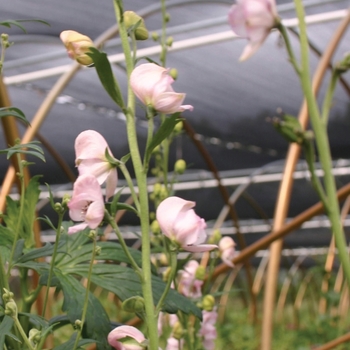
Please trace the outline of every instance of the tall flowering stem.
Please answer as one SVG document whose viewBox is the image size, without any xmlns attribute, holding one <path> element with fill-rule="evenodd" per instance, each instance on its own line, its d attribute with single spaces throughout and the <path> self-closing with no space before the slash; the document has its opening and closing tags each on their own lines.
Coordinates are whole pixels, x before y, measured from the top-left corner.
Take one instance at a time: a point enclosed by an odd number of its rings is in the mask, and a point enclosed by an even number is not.
<svg viewBox="0 0 350 350">
<path fill-rule="evenodd" d="M 328 208 L 327 213 L 330 220 L 339 256 L 347 281 L 350 287 L 350 263 L 347 250 L 347 246 L 340 218 L 340 214 L 339 205 L 336 194 L 336 187 L 334 177 L 332 173 L 332 161 L 330 147 L 328 138 L 326 118 L 321 116 L 316 99 L 312 91 L 310 79 L 309 62 L 309 53 L 304 9 L 301 0 L 294 0 L 297 16 L 299 21 L 301 52 L 301 84 L 307 102 L 310 119 L 313 127 L 317 147 L 324 174 L 324 180 L 327 203 L 329 204 L 324 207 Z"/>
<path fill-rule="evenodd" d="M 147 176 L 143 166 L 139 150 L 136 131 L 135 118 L 135 97 L 129 83 L 128 92 L 127 107 L 125 111 L 128 141 L 131 157 L 139 190 L 141 230 L 142 234 L 142 276 L 141 281 L 143 296 L 145 303 L 145 314 L 148 331 L 149 346 L 150 350 L 158 350 L 158 341 L 157 320 L 155 316 L 155 311 L 152 290 L 150 256 L 151 256 L 150 241 L 149 210 L 147 184 Z M 129 80 L 134 66 L 128 39 L 127 32 L 123 21 L 122 4 L 121 0 L 114 0 L 114 7 L 119 28 L 120 36 L 125 57 L 127 76 Z"/>
</svg>

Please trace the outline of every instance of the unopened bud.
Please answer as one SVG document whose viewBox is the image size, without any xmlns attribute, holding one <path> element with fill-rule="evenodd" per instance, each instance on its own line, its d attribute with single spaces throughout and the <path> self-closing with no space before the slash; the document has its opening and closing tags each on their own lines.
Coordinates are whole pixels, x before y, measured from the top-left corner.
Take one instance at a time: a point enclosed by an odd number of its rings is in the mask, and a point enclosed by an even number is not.
<svg viewBox="0 0 350 350">
<path fill-rule="evenodd" d="M 125 11 L 123 17 L 124 15 L 124 21 L 126 28 L 126 29 L 134 31 L 136 41 L 137 40 L 144 40 L 148 39 L 149 35 L 148 31 L 145 25 L 143 18 L 132 11 Z"/>
<path fill-rule="evenodd" d="M 6 303 L 5 308 L 5 314 L 13 318 L 16 318 L 18 313 L 18 309 L 16 304 L 14 300 L 12 298 L 10 301 Z"/>
<path fill-rule="evenodd" d="M 91 240 L 95 240 L 97 236 L 97 234 L 96 230 L 90 230 L 88 236 Z"/>
<path fill-rule="evenodd" d="M 182 131 L 183 127 L 183 123 L 184 122 L 180 121 L 175 125 L 174 130 L 174 132 L 178 133 Z"/>
<path fill-rule="evenodd" d="M 152 32 L 151 36 L 154 41 L 158 41 L 159 39 L 159 34 L 156 32 Z"/>
<path fill-rule="evenodd" d="M 169 75 L 175 80 L 177 79 L 178 75 L 178 70 L 175 68 L 171 68 L 169 71 Z M 176 124 L 177 125 L 180 123 Z"/>
<path fill-rule="evenodd" d="M 167 282 L 170 276 L 171 272 L 171 267 L 168 267 L 163 273 L 163 281 L 166 282 Z"/>
<path fill-rule="evenodd" d="M 203 310 L 208 311 L 212 311 L 215 305 L 215 298 L 211 295 L 209 294 L 204 296 L 202 302 L 202 306 Z"/>
<path fill-rule="evenodd" d="M 184 334 L 183 328 L 180 322 L 178 320 L 174 325 L 173 327 L 172 334 L 175 339 L 180 340 L 183 336 L 183 332 Z"/>
<path fill-rule="evenodd" d="M 151 224 L 151 231 L 156 235 L 160 233 L 161 232 L 159 224 L 157 220 L 153 220 Z"/>
<path fill-rule="evenodd" d="M 196 268 L 195 278 L 198 280 L 203 281 L 205 277 L 206 273 L 206 268 L 203 266 L 199 265 L 197 269 Z"/>
<path fill-rule="evenodd" d="M 174 168 L 175 172 L 179 174 L 183 174 L 185 172 L 186 168 L 186 164 L 185 160 L 181 159 L 180 159 L 176 161 Z"/>
<path fill-rule="evenodd" d="M 60 34 L 60 38 L 67 50 L 68 55 L 71 59 L 75 60 L 82 65 L 88 66 L 94 63 L 91 57 L 86 54 L 90 52 L 90 47 L 94 47 L 93 41 L 89 37 L 75 31 L 69 30 L 64 31 Z"/>
<path fill-rule="evenodd" d="M 170 20 L 171 18 L 171 17 L 169 13 L 167 13 L 166 12 L 165 17 L 164 19 L 167 24 Z"/>
<path fill-rule="evenodd" d="M 41 331 L 40 331 L 37 329 L 34 328 L 29 331 L 29 336 L 28 338 L 30 342 L 34 345 L 39 343 L 41 339 Z"/>
<path fill-rule="evenodd" d="M 96 246 L 95 249 L 95 255 L 98 256 L 100 255 L 102 250 L 101 246 Z"/>
<path fill-rule="evenodd" d="M 211 235 L 208 240 L 208 244 L 216 244 L 214 245 L 218 244 L 218 243 L 222 237 L 221 233 L 219 229 L 215 229 Z"/>
<path fill-rule="evenodd" d="M 166 41 L 166 45 L 169 47 L 171 47 L 173 43 L 174 40 L 173 37 L 168 37 Z"/>
<path fill-rule="evenodd" d="M 163 254 L 160 254 L 159 260 L 162 265 L 165 266 L 169 265 L 168 258 L 166 254 L 162 253 Z"/>
<path fill-rule="evenodd" d="M 74 328 L 79 330 L 79 328 L 80 330 L 83 324 L 81 320 L 77 319 L 74 323 Z"/>
<path fill-rule="evenodd" d="M 139 296 L 137 296 L 126 299 L 122 304 L 123 311 L 140 313 L 144 311 L 145 307 L 144 299 L 143 298 Z"/>
</svg>

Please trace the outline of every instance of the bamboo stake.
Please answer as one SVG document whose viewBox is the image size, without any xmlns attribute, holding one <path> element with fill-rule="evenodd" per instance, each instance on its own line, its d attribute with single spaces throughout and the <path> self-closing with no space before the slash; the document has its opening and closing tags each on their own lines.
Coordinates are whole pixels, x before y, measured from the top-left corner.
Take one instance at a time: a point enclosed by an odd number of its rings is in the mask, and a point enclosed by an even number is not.
<svg viewBox="0 0 350 350">
<path fill-rule="evenodd" d="M 279 271 L 280 257 L 283 242 L 281 240 L 271 244 L 270 253 L 270 261 L 268 267 L 263 306 L 263 313 L 261 337 L 261 350 L 270 350 L 272 343 L 273 320 L 278 272 Z M 291 144 L 288 152 L 283 179 L 282 179 L 277 200 L 273 230 L 278 230 L 282 228 L 286 217 L 289 205 L 291 190 L 293 182 L 293 174 L 300 152 L 300 147 L 296 144 Z M 346 30 L 350 20 L 350 11 L 347 16 L 342 20 L 326 49 L 319 63 L 314 76 L 312 88 L 315 95 L 318 91 L 333 54 Z M 299 114 L 299 122 L 304 129 L 308 120 L 307 107 L 305 99 Z"/>
</svg>

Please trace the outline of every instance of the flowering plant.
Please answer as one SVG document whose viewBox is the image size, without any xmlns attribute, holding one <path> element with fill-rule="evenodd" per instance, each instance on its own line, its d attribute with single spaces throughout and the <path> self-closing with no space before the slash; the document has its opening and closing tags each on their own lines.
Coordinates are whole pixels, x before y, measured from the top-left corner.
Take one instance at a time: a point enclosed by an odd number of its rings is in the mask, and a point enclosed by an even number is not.
<svg viewBox="0 0 350 350">
<path fill-rule="evenodd" d="M 124 11 L 122 0 L 113 0 L 128 80 L 127 97 L 123 94 L 106 54 L 98 49 L 89 37 L 71 30 L 63 31 L 60 37 L 70 57 L 82 65 L 95 69 L 103 87 L 125 117 L 129 153 L 116 160 L 104 136 L 94 130 L 86 130 L 75 137 L 75 163 L 78 173 L 71 197 L 64 196 L 62 202 L 56 202 L 51 191 L 49 201 L 57 216 L 55 220 L 46 216 L 40 219 L 55 231 L 55 243 L 36 247 L 34 230 L 36 213 L 35 205 L 39 196 L 39 177 L 26 181 L 27 162 L 22 158 L 28 155 L 44 160 L 42 149 L 34 142 L 14 145 L 3 151 L 16 158 L 21 197 L 17 201 L 8 196 L 0 232 L 0 288 L 2 292 L 0 310 L 0 347 L 9 350 L 39 350 L 47 348 L 51 334 L 62 329 L 68 324 L 72 326 L 64 340 L 56 346 L 56 350 L 75 350 L 94 343 L 97 350 L 123 349 L 128 350 L 215 349 L 216 329 L 219 307 L 209 288 L 214 277 L 216 259 L 220 258 L 227 268 L 234 268 L 237 261 L 234 240 L 230 237 L 223 237 L 216 231 L 208 237 L 207 223 L 195 211 L 195 202 L 176 196 L 173 185 L 176 176 L 186 171 L 186 162 L 181 158 L 174 165 L 174 178 L 170 179 L 168 157 L 171 140 L 181 132 L 184 118 L 180 113 L 193 110 L 193 106 L 183 104 L 187 94 L 175 92 L 173 86 L 175 73 L 165 66 L 166 54 L 173 40 L 166 35 L 167 14 L 163 12 L 162 50 L 159 64 L 147 58 L 147 63 L 139 62 L 135 56 L 138 40 L 146 40 L 149 36 L 144 19 L 131 11 Z M 345 275 L 350 283 L 350 268 L 343 231 L 339 224 L 339 211 L 330 164 L 330 154 L 325 126 L 335 86 L 334 81 L 349 68 L 348 57 L 335 69 L 322 112 L 318 108 L 308 77 L 307 42 L 302 3 L 296 0 L 296 7 L 300 24 L 300 34 L 302 57 L 300 64 L 295 57 L 285 28 L 277 13 L 276 3 L 272 0 L 238 0 L 228 13 L 228 21 L 234 31 L 249 41 L 241 57 L 243 61 L 252 56 L 265 41 L 271 30 L 277 29 L 284 39 L 290 60 L 301 82 L 314 131 L 307 133 L 294 117 L 287 116 L 281 120 L 274 120 L 275 128 L 291 142 L 300 145 L 304 150 L 314 185 L 330 218 Z M 100 300 L 90 291 L 93 284 L 117 297 L 122 310 L 136 317 L 127 324 L 113 324 Z M 118 225 L 117 217 L 121 211 L 127 211 L 139 220 L 141 249 L 129 247 Z M 137 98 L 143 105 L 147 127 L 145 149 L 140 148 L 136 130 L 136 108 Z M 53 289 L 63 294 L 62 315 L 48 318 L 47 314 Z M 123 175 L 131 194 L 130 203 L 122 203 L 120 199 L 123 189 L 117 191 L 118 171 Z M 325 175 L 324 185 L 316 178 L 314 164 L 314 139 L 318 150 Z M 17 302 L 10 281 L 13 270 L 20 272 L 21 303 Z M 0 110 L 0 118 L 13 116 L 27 122 L 23 113 L 15 108 L 5 108 Z M 114 231 L 118 242 L 105 240 L 102 231 L 107 227 Z M 156 180 L 149 195 L 148 172 L 153 163 Z M 33 272 L 36 282 L 31 284 L 28 277 Z M 185 259 L 179 260 L 179 253 L 186 253 Z M 8 46 L 3 36 L 3 47 Z M 198 253 L 204 253 L 200 262 Z M 129 172 L 131 167 L 135 180 Z M 33 312 L 35 303 L 39 306 Z"/>
</svg>

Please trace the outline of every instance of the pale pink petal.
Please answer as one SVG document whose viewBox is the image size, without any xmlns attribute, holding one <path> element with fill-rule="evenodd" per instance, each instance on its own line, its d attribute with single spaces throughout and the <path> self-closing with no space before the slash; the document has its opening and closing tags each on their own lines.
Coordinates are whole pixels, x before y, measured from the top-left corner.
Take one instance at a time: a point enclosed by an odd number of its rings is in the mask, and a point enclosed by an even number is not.
<svg viewBox="0 0 350 350">
<path fill-rule="evenodd" d="M 76 159 L 81 160 L 79 159 L 83 159 L 100 158 L 98 159 L 104 158 L 104 156 L 106 149 L 109 149 L 108 145 L 106 141 L 101 134 L 93 130 L 87 130 L 80 133 L 77 137 L 75 141 L 75 145 Z"/>
<path fill-rule="evenodd" d="M 128 337 L 135 339 L 138 343 L 142 343 L 145 339 L 143 333 L 136 328 L 131 326 L 123 325 L 112 330 L 108 335 L 108 343 L 116 349 L 119 350 L 140 350 L 145 349 L 141 346 L 128 344 L 128 346 L 125 346 L 117 340 L 122 339 Z"/>
<path fill-rule="evenodd" d="M 248 44 L 244 50 L 240 58 L 241 61 L 247 59 L 253 55 L 263 43 L 269 34 L 271 29 L 275 27 L 278 20 L 278 16 L 275 1 L 273 0 L 237 0 L 237 4 L 232 6 L 228 14 L 228 20 L 231 27 L 236 34 L 249 40 Z"/>
<path fill-rule="evenodd" d="M 168 73 L 168 69 L 159 66 L 153 63 L 146 63 L 136 67 L 131 74 L 130 79 L 130 85 L 133 91 L 143 104 L 153 107 L 156 111 L 167 114 L 171 114 L 189 109 L 192 111 L 193 107 L 188 105 L 181 105 L 185 97 L 185 94 L 173 92 L 174 91 L 171 85 L 174 81 L 172 77 Z"/>
<path fill-rule="evenodd" d="M 216 245 L 208 244 L 203 244 L 205 245 L 201 245 L 195 246 L 196 245 L 190 246 L 182 246 L 183 249 L 187 251 L 195 253 L 198 252 L 205 252 L 210 251 L 217 248 L 217 246 Z"/>
<path fill-rule="evenodd" d="M 83 230 L 87 227 L 88 227 L 88 224 L 86 223 L 82 223 L 74 226 L 69 227 L 68 230 L 68 234 L 73 234 L 77 232 L 79 232 Z"/>
<path fill-rule="evenodd" d="M 117 186 L 118 176 L 117 171 L 114 167 L 113 169 L 111 169 L 108 175 L 106 182 L 106 200 L 107 200 L 114 195 L 115 190 Z"/>
</svg>

